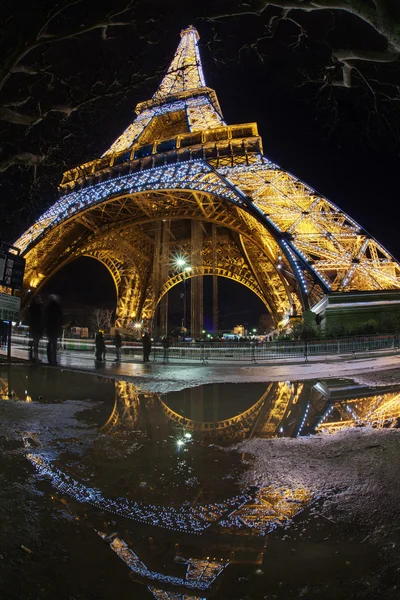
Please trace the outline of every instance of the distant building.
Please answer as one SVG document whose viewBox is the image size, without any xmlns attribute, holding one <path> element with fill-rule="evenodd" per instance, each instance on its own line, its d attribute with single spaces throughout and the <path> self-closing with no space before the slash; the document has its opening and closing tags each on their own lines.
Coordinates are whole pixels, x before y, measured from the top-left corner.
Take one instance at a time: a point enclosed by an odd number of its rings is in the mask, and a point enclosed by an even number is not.
<svg viewBox="0 0 400 600">
<path fill-rule="evenodd" d="M 232 333 L 238 336 L 243 337 L 247 336 L 248 332 L 247 329 L 245 329 L 244 325 L 237 325 L 233 328 Z"/>
</svg>

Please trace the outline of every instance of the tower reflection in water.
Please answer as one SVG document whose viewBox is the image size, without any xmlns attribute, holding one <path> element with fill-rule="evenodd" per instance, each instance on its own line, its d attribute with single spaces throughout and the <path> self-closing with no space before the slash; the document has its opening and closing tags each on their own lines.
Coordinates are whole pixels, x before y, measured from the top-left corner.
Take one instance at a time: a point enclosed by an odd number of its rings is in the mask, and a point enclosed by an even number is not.
<svg viewBox="0 0 400 600">
<path fill-rule="evenodd" d="M 212 384 L 163 395 L 151 393 L 141 394 L 131 382 L 115 382 L 115 401 L 107 420 L 101 424 L 94 443 L 79 455 L 72 470 L 70 456 L 68 462 L 61 456 L 52 461 L 28 435 L 25 439 L 29 459 L 41 475 L 47 475 L 60 493 L 120 518 L 134 520 L 137 535 L 107 531 L 107 527 L 97 521 L 94 525 L 99 534 L 128 566 L 134 579 L 146 585 L 156 599 L 171 600 L 209 596 L 217 586 L 226 567 L 234 562 L 259 565 L 263 563 L 268 534 L 280 525 L 285 525 L 312 500 L 312 491 L 304 488 L 293 489 L 266 487 L 243 489 L 240 484 L 246 464 L 237 453 L 221 448 L 246 438 L 307 435 L 359 426 L 398 427 L 400 416 L 400 390 L 395 388 L 382 390 L 372 389 L 344 381 L 325 381 L 296 383 L 286 382 L 246 385 Z M 36 395 L 29 390 L 9 390 L 4 379 L 1 384 L 3 397 L 31 398 Z M 164 548 L 162 564 L 158 558 L 160 546 Z M 117 519 L 115 527 L 123 531 L 123 525 Z"/>
</svg>

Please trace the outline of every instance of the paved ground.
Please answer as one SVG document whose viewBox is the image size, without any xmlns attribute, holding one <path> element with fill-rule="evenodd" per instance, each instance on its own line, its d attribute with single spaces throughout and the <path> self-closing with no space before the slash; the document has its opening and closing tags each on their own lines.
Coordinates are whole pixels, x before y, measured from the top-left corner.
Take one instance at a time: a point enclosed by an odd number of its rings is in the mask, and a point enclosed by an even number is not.
<svg viewBox="0 0 400 600">
<path fill-rule="evenodd" d="M 95 362 L 92 355 L 81 352 L 61 352 L 59 356 L 60 367 L 92 372 L 102 376 L 134 380 L 139 387 L 156 391 L 169 391 L 206 383 L 239 382 L 257 382 L 333 378 L 351 378 L 358 375 L 371 375 L 379 371 L 398 369 L 400 365 L 400 354 L 372 354 L 353 357 L 345 356 L 313 358 L 307 362 L 296 359 L 272 360 L 257 364 L 246 362 L 225 362 L 221 364 L 216 361 L 205 364 L 186 361 L 172 361 L 165 363 L 160 361 L 144 363 L 137 358 L 124 358 L 121 363 L 117 363 L 111 358 L 104 363 Z M 13 349 L 14 359 L 27 360 L 27 351 L 23 349 Z"/>
</svg>

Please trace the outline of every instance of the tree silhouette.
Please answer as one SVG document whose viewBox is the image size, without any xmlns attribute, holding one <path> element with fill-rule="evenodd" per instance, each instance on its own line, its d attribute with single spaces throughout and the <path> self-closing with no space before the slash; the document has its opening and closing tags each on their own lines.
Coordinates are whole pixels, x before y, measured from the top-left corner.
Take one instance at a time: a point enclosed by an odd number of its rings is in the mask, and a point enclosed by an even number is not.
<svg viewBox="0 0 400 600">
<path fill-rule="evenodd" d="M 360 79 L 375 89 L 379 87 L 390 87 L 395 96 L 400 99 L 398 81 L 391 81 L 379 70 L 376 79 L 372 80 L 365 64 L 377 66 L 398 61 L 400 56 L 400 3 L 396 0 L 248 0 L 244 2 L 232 2 L 228 11 L 215 14 L 213 18 L 217 20 L 235 16 L 254 15 L 262 19 L 266 27 L 265 37 L 272 37 L 279 27 L 284 25 L 297 28 L 298 42 L 307 37 L 307 20 L 303 16 L 322 11 L 335 15 L 343 13 L 367 26 L 367 34 L 361 46 L 347 34 L 344 27 L 342 33 L 343 47 L 332 48 L 331 61 L 326 67 L 324 82 L 334 86 L 350 88 Z M 254 40 L 253 47 L 257 47 L 259 40 Z M 327 34 L 324 39 L 330 45 L 329 38 Z M 333 26 L 337 27 L 337 21 Z M 355 74 L 359 76 L 357 81 Z"/>
</svg>

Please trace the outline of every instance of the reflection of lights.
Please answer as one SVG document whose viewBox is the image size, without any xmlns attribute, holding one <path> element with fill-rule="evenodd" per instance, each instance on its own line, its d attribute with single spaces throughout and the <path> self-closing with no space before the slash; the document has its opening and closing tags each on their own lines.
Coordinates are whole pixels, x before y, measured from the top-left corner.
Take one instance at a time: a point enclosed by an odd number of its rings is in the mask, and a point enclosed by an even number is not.
<svg viewBox="0 0 400 600">
<path fill-rule="evenodd" d="M 297 433 L 296 436 L 300 435 L 301 432 L 305 423 L 309 410 L 310 406 L 310 402 L 308 402 L 306 406 L 306 409 L 301 423 Z"/>
<path fill-rule="evenodd" d="M 142 577 L 171 585 L 193 589 L 205 590 L 209 588 L 218 576 L 226 567 L 230 563 L 221 564 L 207 560 L 202 560 L 190 559 L 187 561 L 188 567 L 185 579 L 176 576 L 166 575 L 150 569 L 141 561 L 136 553 L 120 538 L 116 537 L 110 544 L 110 548 L 118 555 L 133 572 Z M 106 534 L 99 531 L 98 533 L 102 539 L 106 539 Z M 180 599 L 187 596 L 179 595 Z M 173 598 L 177 597 L 174 593 Z"/>
<path fill-rule="evenodd" d="M 251 528 L 258 535 L 263 535 L 288 521 L 303 508 L 312 498 L 311 492 L 304 488 L 293 489 L 271 487 L 258 489 L 255 496 L 246 492 L 221 502 L 204 505 L 192 505 L 185 503 L 178 507 L 156 505 L 133 501 L 121 497 L 110 499 L 104 497 L 99 489 L 87 487 L 69 475 L 56 468 L 49 460 L 37 454 L 28 453 L 27 458 L 36 468 L 40 476 L 50 477 L 52 483 L 57 490 L 74 498 L 80 502 L 89 504 L 120 516 L 161 528 L 189 533 L 200 534 L 214 523 L 225 529 L 243 529 Z M 24 437 L 25 448 L 32 447 L 30 437 Z M 187 579 L 191 578 L 188 572 Z"/>
<path fill-rule="evenodd" d="M 240 508 L 233 512 L 224 520 L 219 522 L 219 525 L 225 529 L 240 529 L 249 528 L 256 532 L 257 535 L 264 535 L 283 525 L 289 521 L 304 508 L 312 500 L 312 492 L 305 488 L 290 489 L 288 488 L 275 488 L 271 486 L 264 488 L 260 488 L 257 492 L 255 498 L 243 504 Z"/>
<path fill-rule="evenodd" d="M 53 466 L 51 462 L 39 455 L 30 453 L 26 457 L 35 467 L 39 475 L 49 477 L 54 487 L 62 493 L 66 494 L 80 502 L 92 505 L 98 509 L 107 511 L 117 515 L 154 526 L 176 531 L 199 534 L 226 515 L 230 515 L 252 499 L 249 494 L 244 493 L 219 503 L 193 506 L 184 504 L 180 507 L 163 506 L 132 501 L 125 498 L 108 499 L 104 497 L 99 489 L 88 487 L 80 483 L 70 476 Z M 25 447 L 29 448 L 31 445 L 28 439 L 24 439 Z"/>
</svg>

